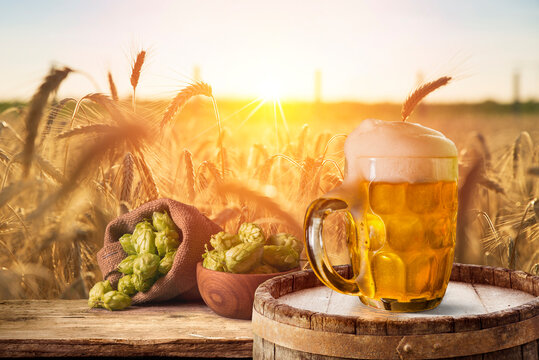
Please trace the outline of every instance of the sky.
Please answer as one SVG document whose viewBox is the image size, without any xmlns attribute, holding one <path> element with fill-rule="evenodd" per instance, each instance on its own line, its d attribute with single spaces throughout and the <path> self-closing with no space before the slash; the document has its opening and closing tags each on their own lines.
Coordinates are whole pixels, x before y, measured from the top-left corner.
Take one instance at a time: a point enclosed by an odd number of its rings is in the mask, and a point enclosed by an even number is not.
<svg viewBox="0 0 539 360">
<path fill-rule="evenodd" d="M 60 1 L 0 0 L 0 100 L 28 99 L 52 66 L 66 65 L 81 72 L 69 77 L 60 90 L 60 96 L 81 96 L 93 92 L 108 92 L 106 73 L 111 71 L 122 96 L 131 92 L 129 78 L 131 63 L 138 50 L 147 49 L 148 55 L 136 95 L 147 98 L 168 98 L 192 80 L 195 67 L 199 67 L 202 80 L 211 84 L 217 97 L 255 99 L 271 92 L 283 99 L 310 100 L 314 98 L 314 73 L 320 70 L 322 100 L 329 101 L 401 102 L 420 79 L 427 81 L 446 75 L 454 76 L 454 82 L 431 96 L 431 100 L 441 102 L 512 101 L 514 73 L 520 76 L 520 93 L 523 100 L 539 98 L 539 0 L 501 0 L 322 1 L 318 0 L 304 1 L 285 0 L 259 1 L 214 0 L 198 1 L 104 1 Z"/>
</svg>

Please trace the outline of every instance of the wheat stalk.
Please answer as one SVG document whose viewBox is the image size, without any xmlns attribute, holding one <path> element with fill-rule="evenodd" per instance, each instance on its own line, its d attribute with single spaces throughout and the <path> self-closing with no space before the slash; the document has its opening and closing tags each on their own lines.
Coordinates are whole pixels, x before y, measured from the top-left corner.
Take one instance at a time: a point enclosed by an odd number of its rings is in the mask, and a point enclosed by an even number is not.
<svg viewBox="0 0 539 360">
<path fill-rule="evenodd" d="M 10 158 L 9 157 L 4 151 L 0 149 L 0 161 L 4 163 L 4 164 L 8 164 L 10 162 Z"/>
<path fill-rule="evenodd" d="M 59 183 L 62 184 L 66 182 L 66 180 L 63 174 L 50 162 L 39 155 L 35 154 L 34 156 L 36 160 L 37 163 L 42 170 L 42 171 L 48 175 L 53 179 Z"/>
<path fill-rule="evenodd" d="M 517 178 L 520 173 L 520 169 L 522 161 L 523 155 L 527 155 L 533 152 L 533 142 L 528 132 L 522 131 L 519 135 L 515 141 L 512 154 L 513 158 L 513 178 Z"/>
<path fill-rule="evenodd" d="M 124 157 L 123 162 L 123 168 L 122 183 L 120 197 L 121 201 L 129 202 L 130 200 L 131 190 L 134 177 L 133 166 L 134 168 L 134 162 L 132 154 L 128 152 Z"/>
<path fill-rule="evenodd" d="M 203 161 L 198 167 L 196 173 L 196 177 L 197 177 L 203 173 L 204 169 L 208 169 L 208 170 L 213 177 L 215 182 L 217 183 L 221 183 L 222 181 L 223 180 L 219 171 L 214 163 L 210 161 Z"/>
<path fill-rule="evenodd" d="M 309 129 L 308 125 L 304 124 L 298 138 L 298 142 L 296 155 L 298 159 L 302 159 L 303 155 L 303 151 L 305 146 L 305 141 L 307 133 Z"/>
<path fill-rule="evenodd" d="M 196 193 L 195 192 L 195 175 L 193 163 L 192 158 L 192 154 L 185 148 L 183 152 L 184 157 L 186 177 L 186 181 L 188 197 L 189 201 L 192 202 L 194 201 Z"/>
<path fill-rule="evenodd" d="M 94 133 L 103 133 L 120 130 L 120 129 L 114 126 L 103 124 L 93 124 L 89 125 L 77 127 L 62 133 L 57 136 L 58 139 L 69 138 L 74 136 L 79 135 Z"/>
<path fill-rule="evenodd" d="M 207 189 L 208 185 L 209 185 L 207 180 L 203 173 L 200 173 L 196 175 L 196 181 L 198 192 L 202 192 Z"/>
<path fill-rule="evenodd" d="M 64 108 L 69 101 L 75 101 L 76 103 L 76 99 L 72 98 L 64 98 L 54 105 L 49 114 L 46 121 L 45 128 L 42 132 L 40 141 L 39 146 L 40 147 L 42 146 L 46 138 L 50 133 L 50 131 L 55 120 L 60 111 Z"/>
<path fill-rule="evenodd" d="M 144 64 L 145 59 L 146 55 L 146 51 L 142 50 L 138 53 L 138 54 L 132 66 L 132 69 L 130 79 L 131 84 L 133 88 L 133 97 L 132 101 L 133 107 L 133 111 L 137 110 L 136 109 L 136 90 L 139 80 L 143 64 Z"/>
<path fill-rule="evenodd" d="M 243 201 L 251 201 L 255 203 L 259 206 L 267 210 L 267 211 L 284 220 L 297 235 L 301 234 L 303 230 L 299 223 L 286 211 L 284 211 L 278 203 L 268 197 L 246 187 L 244 183 L 230 182 L 229 183 L 218 185 L 218 191 L 222 193 L 234 195 L 241 199 Z"/>
<path fill-rule="evenodd" d="M 135 163 L 138 169 L 140 175 L 143 180 L 143 185 L 150 200 L 154 200 L 159 198 L 159 191 L 152 172 L 150 168 L 146 162 L 142 154 L 138 154 L 135 158 Z"/>
<path fill-rule="evenodd" d="M 451 79 L 451 77 L 445 76 L 434 81 L 426 83 L 420 86 L 413 92 L 408 96 L 403 105 L 401 111 L 402 121 L 406 121 L 415 108 L 419 102 L 429 94 L 440 87 L 446 85 Z"/>
<path fill-rule="evenodd" d="M 118 102 L 119 100 L 117 89 L 111 73 L 109 70 L 108 75 L 108 81 L 112 99 L 114 100 L 112 101 Z M 138 80 L 137 78 L 137 82 L 138 84 Z"/>
<path fill-rule="evenodd" d="M 241 213 L 240 209 L 236 207 L 231 207 L 233 208 L 226 208 L 220 211 L 212 220 L 214 222 L 224 227 L 226 223 L 236 217 Z"/>
<path fill-rule="evenodd" d="M 500 194 L 505 194 L 505 190 L 501 184 L 495 180 L 491 178 L 490 178 L 483 174 L 480 178 L 479 183 L 480 184 L 486 188 Z"/>
<path fill-rule="evenodd" d="M 523 213 L 517 233 L 514 239 L 514 242 L 512 248 L 510 249 L 509 260 L 509 268 L 511 269 L 515 269 L 517 246 L 519 242 L 522 232 L 524 229 L 524 225 L 526 217 L 530 209 L 534 208 L 536 206 L 534 206 L 537 201 L 537 199 L 532 199 L 527 205 Z"/>
<path fill-rule="evenodd" d="M 74 109 L 71 117 L 69 129 L 72 129 L 75 118 L 84 100 L 89 100 L 97 104 L 102 106 L 112 115 L 117 114 L 116 108 L 112 104 L 110 99 L 107 95 L 100 93 L 91 93 L 82 97 L 77 103 Z"/>
<path fill-rule="evenodd" d="M 60 70 L 54 68 L 41 85 L 38 90 L 33 96 L 30 104 L 30 108 L 25 120 L 26 128 L 26 136 L 22 153 L 23 177 L 27 177 L 29 173 L 31 163 L 35 147 L 35 140 L 44 109 L 51 93 L 53 93 L 72 70 L 66 67 Z"/>
<path fill-rule="evenodd" d="M 269 157 L 261 166 L 257 168 L 254 175 L 262 182 L 270 183 L 271 181 L 271 173 L 273 166 L 275 158 L 273 157 Z"/>
<path fill-rule="evenodd" d="M 162 119 L 161 123 L 161 127 L 163 127 L 167 124 L 170 123 L 178 111 L 193 97 L 199 95 L 203 95 L 208 97 L 212 97 L 212 90 L 211 86 L 203 82 L 197 82 L 186 87 L 179 92 L 177 94 L 170 103 L 165 112 Z"/>
</svg>

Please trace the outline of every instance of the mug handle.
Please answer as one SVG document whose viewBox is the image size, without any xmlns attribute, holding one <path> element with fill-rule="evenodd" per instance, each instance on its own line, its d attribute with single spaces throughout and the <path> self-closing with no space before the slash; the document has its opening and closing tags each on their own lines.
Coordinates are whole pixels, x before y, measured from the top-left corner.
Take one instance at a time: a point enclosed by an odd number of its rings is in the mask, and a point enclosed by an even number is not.
<svg viewBox="0 0 539 360">
<path fill-rule="evenodd" d="M 354 239 L 357 235 L 357 229 L 354 218 L 349 210 L 349 206 L 347 202 L 341 199 L 333 197 L 315 199 L 307 209 L 304 223 L 306 251 L 308 259 L 315 274 L 325 285 L 334 290 L 347 295 L 360 295 L 361 293 L 358 285 L 354 279 L 349 280 L 344 278 L 335 271 L 328 258 L 324 248 L 323 237 L 323 223 L 326 216 L 334 212 L 345 212 L 350 225 L 347 232 L 348 242 Z"/>
</svg>

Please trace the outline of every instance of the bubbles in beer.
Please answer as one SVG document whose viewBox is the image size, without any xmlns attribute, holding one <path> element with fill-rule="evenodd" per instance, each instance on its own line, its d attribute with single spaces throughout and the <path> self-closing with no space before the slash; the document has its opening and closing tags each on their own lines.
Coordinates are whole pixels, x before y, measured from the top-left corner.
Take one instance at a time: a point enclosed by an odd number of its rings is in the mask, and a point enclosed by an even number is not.
<svg viewBox="0 0 539 360">
<path fill-rule="evenodd" d="M 423 214 L 435 211 L 438 207 L 440 203 L 440 193 L 441 183 L 437 182 L 438 183 L 424 183 L 408 184 L 406 191 L 406 202 L 411 211 L 415 213 Z"/>
<path fill-rule="evenodd" d="M 406 183 L 380 183 L 363 181 L 358 184 L 358 188 L 370 190 L 360 192 L 369 194 L 365 218 L 367 226 L 367 254 L 362 256 L 359 244 L 354 242 L 350 243 L 349 251 L 356 252 L 355 258 L 368 262 L 373 281 L 371 292 L 376 299 L 393 299 L 403 302 L 407 302 L 413 299 L 430 299 L 443 296 L 452 266 L 456 226 L 456 200 L 457 183 L 453 182 L 440 181 L 433 183 L 412 184 Z"/>
<path fill-rule="evenodd" d="M 401 258 L 396 253 L 381 251 L 375 254 L 371 262 L 373 275 L 375 286 L 375 297 L 380 298 L 400 299 L 405 296 L 406 272 L 405 265 Z"/>
</svg>

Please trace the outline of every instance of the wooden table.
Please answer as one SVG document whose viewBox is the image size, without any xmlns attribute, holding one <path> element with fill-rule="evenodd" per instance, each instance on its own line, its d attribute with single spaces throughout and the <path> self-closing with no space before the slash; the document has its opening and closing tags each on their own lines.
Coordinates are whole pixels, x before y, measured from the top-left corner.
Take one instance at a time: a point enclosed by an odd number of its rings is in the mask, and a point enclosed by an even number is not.
<svg viewBox="0 0 539 360">
<path fill-rule="evenodd" d="M 0 357 L 69 356 L 99 357 L 104 356 L 156 356 L 246 358 L 252 356 L 252 343 L 251 322 L 247 320 L 235 320 L 218 316 L 202 303 L 170 303 L 153 306 L 134 306 L 124 311 L 111 312 L 103 309 L 89 309 L 86 300 L 14 300 L 0 302 Z"/>
</svg>

